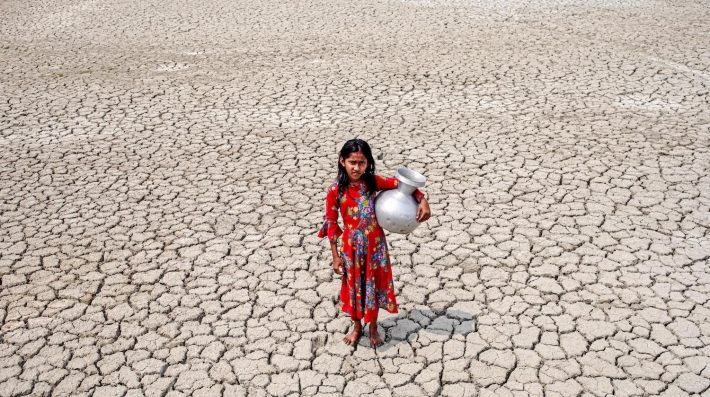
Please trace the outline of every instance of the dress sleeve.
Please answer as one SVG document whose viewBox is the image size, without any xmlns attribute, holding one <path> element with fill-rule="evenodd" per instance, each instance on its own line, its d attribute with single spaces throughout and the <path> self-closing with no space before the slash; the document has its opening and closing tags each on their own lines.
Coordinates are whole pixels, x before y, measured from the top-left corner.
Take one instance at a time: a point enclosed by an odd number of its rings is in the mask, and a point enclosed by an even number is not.
<svg viewBox="0 0 710 397">
<path fill-rule="evenodd" d="M 375 176 L 377 183 L 377 190 L 384 190 L 393 189 L 397 188 L 399 181 L 398 179 L 390 177 L 382 177 L 378 175 Z M 417 202 L 421 202 L 421 200 L 425 197 L 424 193 L 419 190 L 420 189 L 415 189 L 413 196 Z"/>
<path fill-rule="evenodd" d="M 326 198 L 326 206 L 323 226 L 321 228 L 318 233 L 318 238 L 323 238 L 327 236 L 330 242 L 336 242 L 338 238 L 342 235 L 342 230 L 338 224 L 338 185 L 334 184 L 329 187 Z"/>
<path fill-rule="evenodd" d="M 421 200 L 425 198 L 425 194 L 418 189 L 415 189 L 414 193 L 413 194 L 414 197 L 417 202 L 421 202 Z"/>
</svg>

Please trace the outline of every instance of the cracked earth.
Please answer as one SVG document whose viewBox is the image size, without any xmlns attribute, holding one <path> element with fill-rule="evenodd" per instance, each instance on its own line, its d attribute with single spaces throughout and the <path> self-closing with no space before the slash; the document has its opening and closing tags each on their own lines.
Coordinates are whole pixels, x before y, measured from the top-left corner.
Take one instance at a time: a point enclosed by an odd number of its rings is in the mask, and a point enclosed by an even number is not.
<svg viewBox="0 0 710 397">
<path fill-rule="evenodd" d="M 4 0 L 0 22 L 0 396 L 396 396 L 710 396 L 710 48 L 710 7 L 704 1 L 542 0 L 522 1 L 414 0 L 312 1 Z M 340 279 L 332 274 L 328 242 L 315 238 L 323 217 L 325 189 L 334 179 L 336 152 L 346 139 L 365 138 L 374 148 L 380 175 L 404 165 L 425 174 L 433 218 L 409 236 L 388 234 L 400 314 L 380 317 L 387 344 L 373 351 L 364 337 L 354 349 L 341 343 L 350 321 L 336 310 Z"/>
</svg>

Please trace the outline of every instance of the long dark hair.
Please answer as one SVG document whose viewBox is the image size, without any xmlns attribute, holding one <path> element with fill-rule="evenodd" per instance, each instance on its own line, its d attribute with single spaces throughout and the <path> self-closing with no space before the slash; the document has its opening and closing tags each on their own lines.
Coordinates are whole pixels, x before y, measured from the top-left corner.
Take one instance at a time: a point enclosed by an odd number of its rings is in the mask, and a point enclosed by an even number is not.
<svg viewBox="0 0 710 397">
<path fill-rule="evenodd" d="M 375 194 L 377 190 L 377 185 L 375 177 L 375 162 L 370 147 L 367 142 L 360 139 L 351 139 L 344 144 L 339 153 L 337 181 L 340 195 L 345 193 L 350 183 L 350 179 L 344 166 L 340 163 L 340 159 L 346 159 L 351 155 L 349 154 L 360 152 L 365 156 L 368 162 L 367 168 L 363 174 L 362 177 L 367 187 L 367 191 L 369 195 Z"/>
</svg>

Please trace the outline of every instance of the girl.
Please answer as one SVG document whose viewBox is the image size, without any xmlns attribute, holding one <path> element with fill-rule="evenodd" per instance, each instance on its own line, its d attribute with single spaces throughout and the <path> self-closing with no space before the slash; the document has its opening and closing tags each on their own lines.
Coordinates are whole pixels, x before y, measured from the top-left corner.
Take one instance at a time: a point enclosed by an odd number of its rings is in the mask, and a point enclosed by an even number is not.
<svg viewBox="0 0 710 397">
<path fill-rule="evenodd" d="M 377 319 L 379 307 L 391 313 L 397 313 L 389 256 L 384 232 L 377 222 L 373 205 L 376 192 L 380 190 L 397 188 L 398 180 L 393 178 L 385 178 L 375 175 L 375 163 L 369 146 L 364 140 L 353 139 L 346 142 L 339 153 L 337 181 L 330 186 L 327 191 L 325 221 L 318 234 L 320 238 L 327 236 L 330 242 L 333 258 L 333 269 L 336 274 L 343 275 L 340 296 L 341 310 L 349 314 L 354 324 L 353 331 L 344 338 L 345 344 L 354 345 L 362 333 L 362 321 L 370 324 L 370 343 L 373 348 L 384 343 L 377 330 Z M 412 194 L 420 204 L 417 211 L 417 221 L 423 222 L 430 218 L 430 209 L 427 201 L 418 189 Z M 346 229 L 342 231 L 337 222 L 339 209 Z M 337 243 L 340 238 L 342 246 L 339 253 Z"/>
</svg>

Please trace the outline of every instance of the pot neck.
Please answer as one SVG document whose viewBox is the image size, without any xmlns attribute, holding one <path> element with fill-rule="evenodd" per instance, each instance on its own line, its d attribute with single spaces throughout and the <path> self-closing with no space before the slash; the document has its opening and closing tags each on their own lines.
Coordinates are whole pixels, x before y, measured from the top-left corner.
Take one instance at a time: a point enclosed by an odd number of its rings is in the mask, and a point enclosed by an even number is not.
<svg viewBox="0 0 710 397">
<path fill-rule="evenodd" d="M 416 187 L 405 183 L 400 180 L 399 179 L 397 190 L 402 193 L 406 195 L 412 195 L 416 189 Z"/>
</svg>

